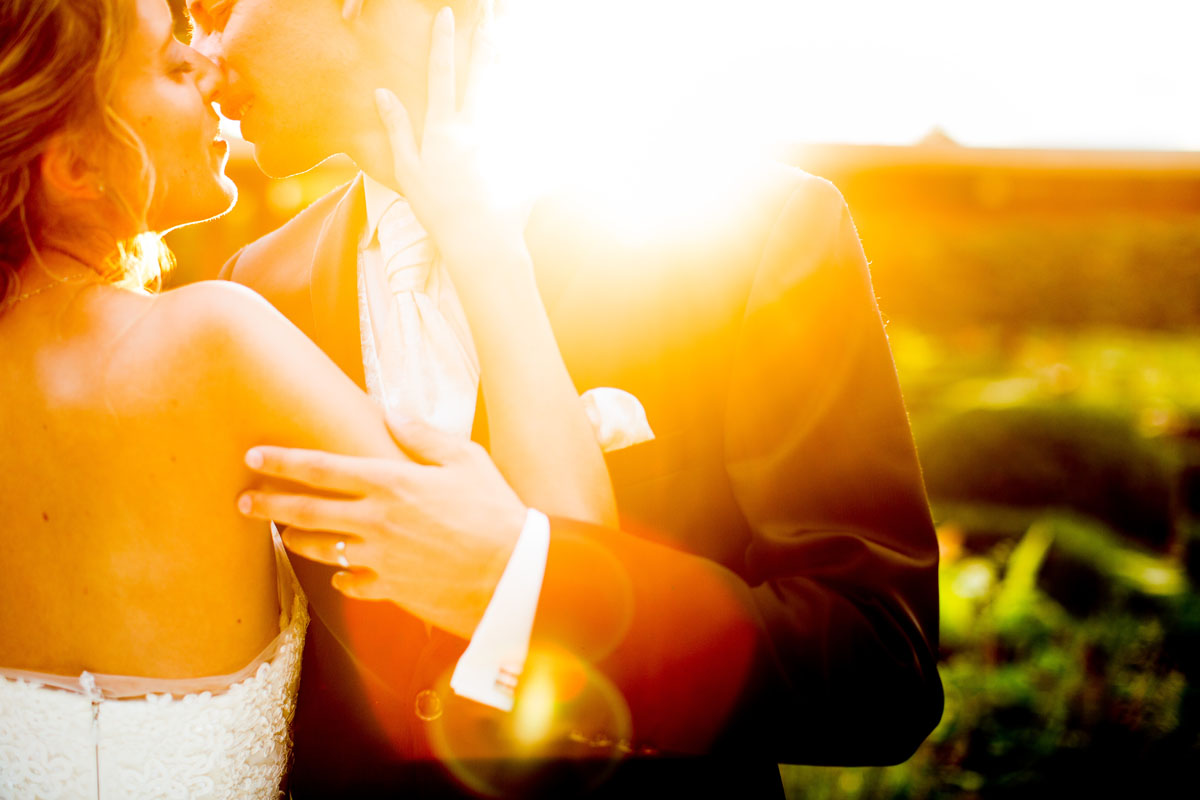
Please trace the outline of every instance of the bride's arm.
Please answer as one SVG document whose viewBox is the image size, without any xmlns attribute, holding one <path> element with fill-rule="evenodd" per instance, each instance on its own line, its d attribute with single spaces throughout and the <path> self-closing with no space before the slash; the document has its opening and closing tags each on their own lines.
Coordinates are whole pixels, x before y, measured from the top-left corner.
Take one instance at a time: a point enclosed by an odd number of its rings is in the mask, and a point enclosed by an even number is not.
<svg viewBox="0 0 1200 800">
<path fill-rule="evenodd" d="M 239 285 L 215 281 L 190 285 L 157 298 L 158 306 L 189 339 L 178 350 L 205 365 L 207 399 L 228 423 L 243 450 L 260 444 L 296 447 L 346 456 L 367 456 L 360 464 L 371 474 L 418 468 L 394 442 L 378 408 L 320 349 L 256 293 Z M 465 469 L 452 470 L 455 480 L 443 488 L 448 500 L 434 518 L 420 516 L 423 510 L 410 504 L 396 504 L 395 513 L 410 515 L 391 528 L 389 537 L 371 535 L 378 521 L 377 506 L 361 496 L 353 482 L 332 484 L 344 494 L 335 498 L 326 493 L 297 498 L 299 514 L 287 522 L 305 528 L 305 508 L 320 508 L 324 524 L 363 532 L 362 536 L 348 536 L 354 563 L 375 565 L 381 589 L 374 599 L 387 599 L 441 629 L 469 638 L 487 606 L 525 523 L 526 506 L 495 472 L 482 448 L 470 442 L 455 448 L 455 458 L 472 460 Z M 339 600 L 324 586 L 306 586 L 311 600 L 328 624 L 337 626 Z M 294 476 L 318 482 L 322 474 Z M 246 489 L 265 488 L 250 483 L 248 472 Z"/>
<path fill-rule="evenodd" d="M 487 411 L 490 456 L 526 504 L 550 514 L 608 525 L 616 525 L 616 508 L 609 477 L 595 433 L 585 414 L 583 404 L 565 366 L 533 276 L 531 260 L 522 238 L 503 245 L 497 244 L 484 253 L 467 242 L 457 247 L 443 247 L 444 258 L 492 265 L 492 269 L 478 271 L 474 280 L 458 282 L 460 298 L 471 326 L 481 364 L 481 383 Z"/>
<path fill-rule="evenodd" d="M 443 9 L 435 22 L 430 55 L 428 100 L 419 148 L 407 112 L 393 94 L 383 89 L 376 96 L 393 155 L 394 176 L 380 176 L 402 191 L 436 243 L 451 274 L 468 319 L 480 359 L 482 388 L 486 402 L 492 459 L 524 502 L 548 514 L 609 525 L 617 523 L 615 503 L 604 459 L 577 392 L 563 362 L 536 284 L 532 264 L 523 236 L 526 215 L 497 200 L 480 161 L 473 117 L 480 63 L 489 59 L 490 47 L 484 25 L 478 29 L 462 108 L 456 102 L 454 71 L 454 19 L 449 9 Z"/>
</svg>

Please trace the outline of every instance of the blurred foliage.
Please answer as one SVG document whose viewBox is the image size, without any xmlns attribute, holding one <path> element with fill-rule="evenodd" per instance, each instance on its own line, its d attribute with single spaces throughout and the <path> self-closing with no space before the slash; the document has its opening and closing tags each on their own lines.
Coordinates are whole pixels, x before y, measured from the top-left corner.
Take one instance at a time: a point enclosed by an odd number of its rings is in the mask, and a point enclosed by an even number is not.
<svg viewBox="0 0 1200 800">
<path fill-rule="evenodd" d="M 1051 406 L 1024 406 L 996 409 L 980 408 L 947 415 L 915 431 L 921 442 L 921 461 L 930 494 L 940 499 L 979 502 L 1027 507 L 1070 506 L 1152 544 L 1164 546 L 1171 534 L 1170 463 L 1153 441 L 1146 439 L 1132 426 L 1126 415 L 1100 410 L 1076 408 L 1064 403 Z"/>
<path fill-rule="evenodd" d="M 1191 336 L 1109 330 L 1028 332 L 976 327 L 945 336 L 894 327 L 889 330 L 933 504 L 940 549 L 941 673 L 947 696 L 943 720 L 913 757 L 899 766 L 842 769 L 781 765 L 786 792 L 794 798 L 999 798 L 1063 793 L 1174 794 L 1200 752 L 1200 615 L 1197 503 L 1189 499 L 1188 476 L 1200 473 L 1200 341 Z"/>
<path fill-rule="evenodd" d="M 887 302 L 885 310 L 891 319 L 927 330 L 944 332 L 984 324 L 1023 329 L 1030 325 L 1075 329 L 1108 326 L 1174 331 L 1200 328 L 1200 219 L 1186 213 L 1165 219 L 1139 214 L 1115 214 L 1067 219 L 1048 217 L 987 217 L 974 222 L 949 218 L 918 225 L 901 213 L 870 215 L 856 215 L 871 258 L 876 289 Z"/>
</svg>

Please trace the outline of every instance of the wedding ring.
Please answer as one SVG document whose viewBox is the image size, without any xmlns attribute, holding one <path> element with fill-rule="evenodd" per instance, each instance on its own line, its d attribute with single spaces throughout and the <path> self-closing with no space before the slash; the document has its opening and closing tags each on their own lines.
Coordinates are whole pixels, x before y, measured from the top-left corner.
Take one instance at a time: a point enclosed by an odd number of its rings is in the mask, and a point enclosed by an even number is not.
<svg viewBox="0 0 1200 800">
<path fill-rule="evenodd" d="M 338 565 L 343 568 L 349 568 L 350 564 L 345 554 L 346 544 L 345 540 L 338 540 L 335 545 L 335 549 L 338 553 L 337 560 Z"/>
</svg>

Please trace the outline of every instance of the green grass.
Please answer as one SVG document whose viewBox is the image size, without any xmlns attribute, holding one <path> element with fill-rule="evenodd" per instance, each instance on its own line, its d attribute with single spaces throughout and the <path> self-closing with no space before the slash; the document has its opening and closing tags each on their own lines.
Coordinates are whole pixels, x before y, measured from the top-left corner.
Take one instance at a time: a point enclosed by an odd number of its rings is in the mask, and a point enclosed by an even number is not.
<svg viewBox="0 0 1200 800">
<path fill-rule="evenodd" d="M 977 328 L 942 337 L 892 327 L 890 335 L 924 466 L 943 553 L 940 572 L 942 675 L 947 700 L 943 720 L 915 755 L 903 765 L 884 768 L 822 768 L 782 765 L 781 772 L 788 797 L 823 799 L 1009 797 L 1164 790 L 1200 753 L 1200 624 L 1194 509 L 1180 490 L 1182 473 L 1200 464 L 1194 432 L 1200 425 L 1200 337 L 1107 330 L 1015 334 Z"/>
</svg>

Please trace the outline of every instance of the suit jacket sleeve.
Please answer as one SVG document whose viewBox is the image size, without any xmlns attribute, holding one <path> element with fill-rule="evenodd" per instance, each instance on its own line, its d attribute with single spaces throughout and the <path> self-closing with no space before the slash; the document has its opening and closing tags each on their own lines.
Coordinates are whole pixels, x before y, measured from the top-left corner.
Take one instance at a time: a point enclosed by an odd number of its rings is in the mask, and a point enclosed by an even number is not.
<svg viewBox="0 0 1200 800">
<path fill-rule="evenodd" d="M 861 246 L 841 195 L 828 182 L 812 180 L 792 194 L 768 236 L 741 321 L 724 419 L 726 472 L 751 532 L 743 569 L 736 572 L 706 559 L 619 532 L 555 519 L 534 639 L 571 652 L 612 683 L 628 706 L 635 744 L 669 752 L 748 752 L 786 762 L 837 764 L 895 763 L 907 759 L 941 717 L 942 691 L 937 671 L 937 548 L 908 422 Z"/>
</svg>

